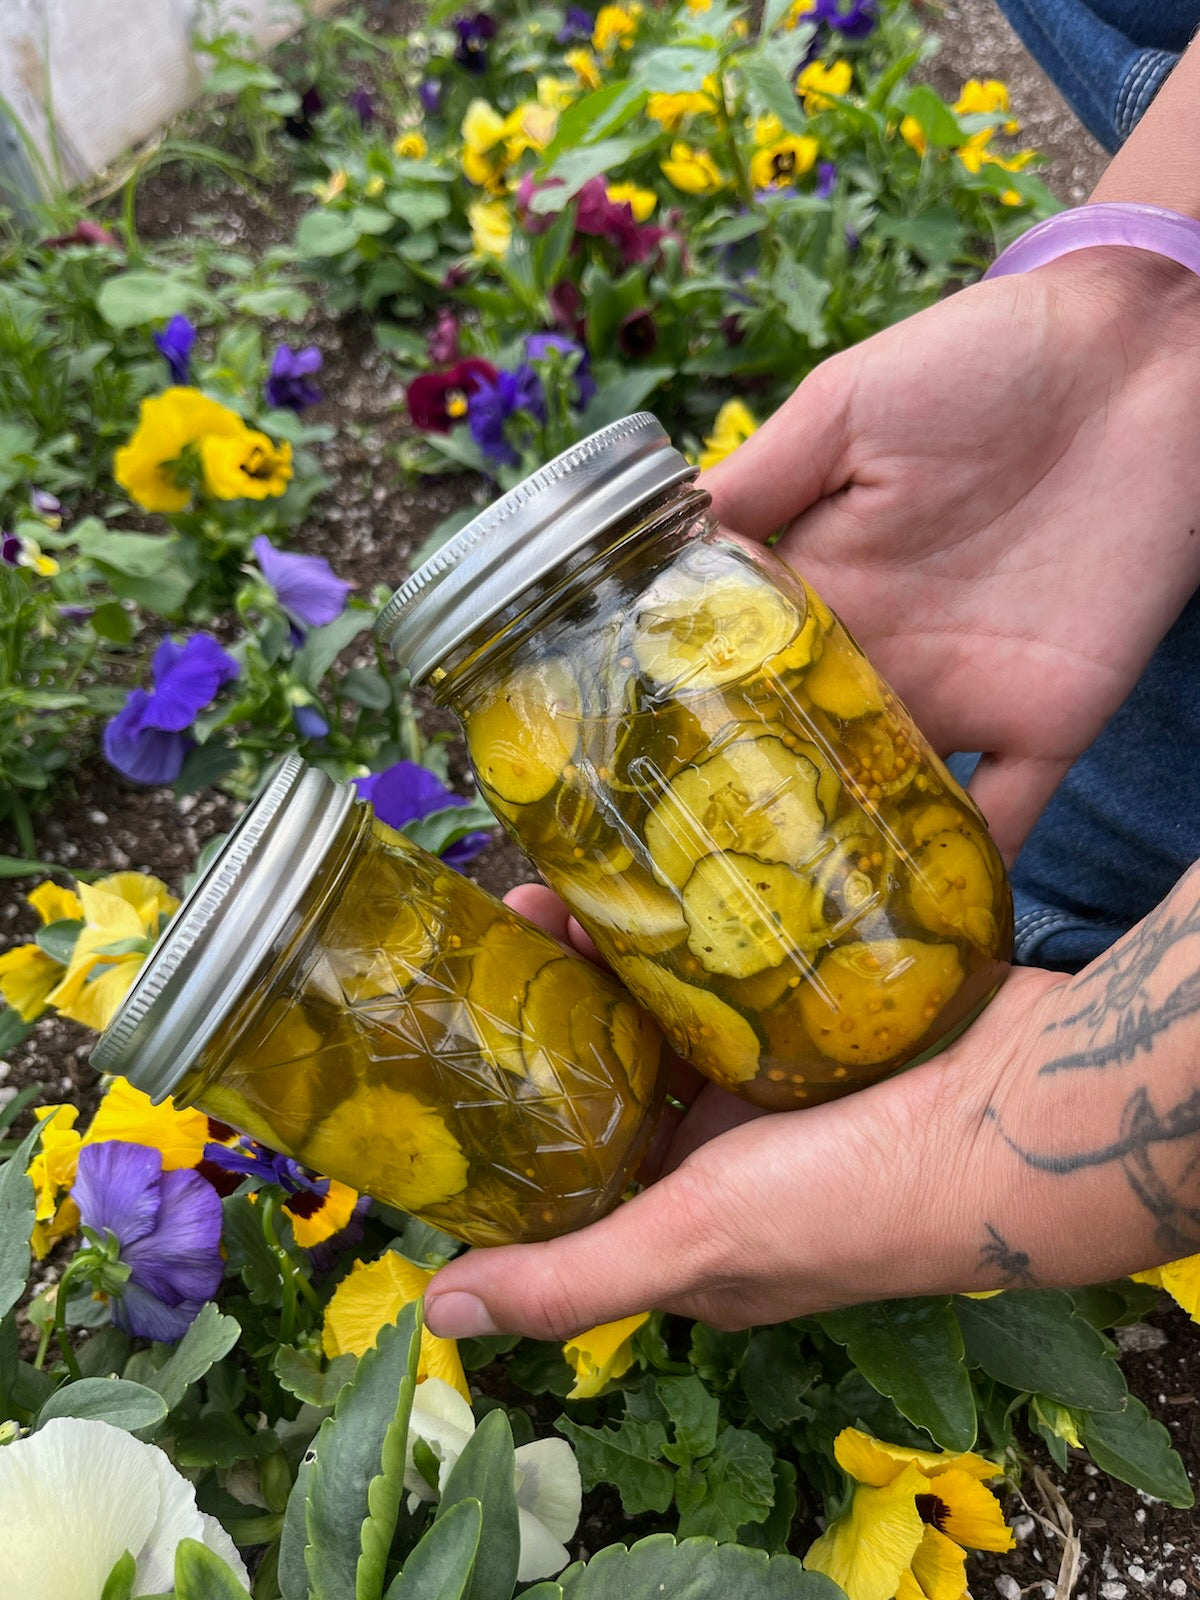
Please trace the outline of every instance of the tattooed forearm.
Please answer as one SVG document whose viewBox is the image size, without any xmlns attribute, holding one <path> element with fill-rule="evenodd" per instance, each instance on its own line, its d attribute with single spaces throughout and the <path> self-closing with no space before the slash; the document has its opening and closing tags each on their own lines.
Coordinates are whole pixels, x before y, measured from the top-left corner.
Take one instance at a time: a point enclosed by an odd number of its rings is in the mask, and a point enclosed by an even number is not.
<svg viewBox="0 0 1200 1600">
<path fill-rule="evenodd" d="M 1030 1270 L 1029 1256 L 1024 1252 L 1013 1250 L 999 1232 L 990 1224 L 984 1224 L 990 1239 L 980 1249 L 980 1266 L 989 1269 L 998 1269 L 1005 1278 L 1008 1286 L 1034 1287 L 1037 1281 Z"/>
<path fill-rule="evenodd" d="M 1117 1139 L 1090 1148 L 1068 1152 L 1037 1151 L 1006 1132 L 994 1107 L 986 1113 L 1009 1148 L 1032 1168 L 1045 1173 L 1064 1176 L 1119 1163 L 1134 1194 L 1155 1220 L 1157 1238 L 1166 1251 L 1180 1255 L 1194 1252 L 1200 1245 L 1200 1205 L 1188 1205 L 1180 1194 L 1185 1188 L 1195 1194 L 1200 1152 L 1184 1150 L 1182 1165 L 1176 1160 L 1170 1178 L 1161 1171 L 1164 1152 L 1176 1151 L 1180 1141 L 1194 1139 L 1200 1132 L 1200 1089 L 1194 1091 L 1163 1115 L 1156 1110 L 1144 1085 L 1131 1094 L 1123 1107 Z"/>
<path fill-rule="evenodd" d="M 1067 1031 L 1088 1036 L 1068 1051 L 1050 1058 L 1039 1068 L 1041 1076 L 1082 1069 L 1098 1070 L 1130 1062 L 1139 1055 L 1152 1053 L 1157 1038 L 1182 1021 L 1200 1012 L 1200 876 L 1194 867 L 1161 906 L 1106 953 L 1071 981 L 1068 991 L 1083 1003 L 1047 1027 L 1047 1035 Z"/>
</svg>

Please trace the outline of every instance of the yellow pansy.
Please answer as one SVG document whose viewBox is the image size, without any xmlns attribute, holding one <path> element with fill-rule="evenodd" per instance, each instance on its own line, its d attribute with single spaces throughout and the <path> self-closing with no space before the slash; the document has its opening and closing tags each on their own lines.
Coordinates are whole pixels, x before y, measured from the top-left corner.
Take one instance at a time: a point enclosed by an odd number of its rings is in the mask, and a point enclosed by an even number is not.
<svg viewBox="0 0 1200 1600">
<path fill-rule="evenodd" d="M 526 150 L 543 151 L 554 137 L 558 119 L 558 112 L 537 101 L 527 101 L 517 106 L 505 119 L 503 126 L 507 162 L 515 162 Z"/>
<path fill-rule="evenodd" d="M 817 140 L 808 136 L 798 136 L 786 133 L 776 119 L 772 117 L 759 119 L 759 126 L 773 122 L 779 133 L 769 128 L 769 138 L 759 137 L 756 129 L 757 147 L 750 159 L 750 181 L 755 189 L 790 186 L 795 178 L 811 170 L 816 161 L 820 147 Z"/>
<path fill-rule="evenodd" d="M 816 7 L 816 0 L 794 0 L 783 18 L 781 26 L 786 31 L 792 31 L 812 13 Z"/>
<path fill-rule="evenodd" d="M 631 207 L 635 220 L 639 223 L 645 222 L 653 213 L 657 204 L 657 195 L 652 191 L 628 182 L 619 182 L 606 185 L 606 196 L 614 204 L 628 203 Z"/>
<path fill-rule="evenodd" d="M 708 11 L 712 7 L 713 0 L 687 0 L 687 8 L 694 16 Z"/>
<path fill-rule="evenodd" d="M 632 1342 L 635 1333 L 649 1319 L 648 1311 L 596 1326 L 564 1344 L 563 1353 L 576 1375 L 576 1382 L 566 1398 L 589 1398 L 597 1394 L 607 1382 L 624 1374 L 632 1366 L 634 1358 Z"/>
<path fill-rule="evenodd" d="M 337 169 L 325 183 L 315 186 L 313 193 L 321 203 L 328 204 L 344 192 L 348 182 L 348 175 L 345 169 Z"/>
<path fill-rule="evenodd" d="M 436 1110 L 406 1091 L 379 1087 L 374 1092 L 375 1122 L 363 1122 L 360 1097 L 352 1095 L 322 1120 L 320 1146 L 314 1148 L 314 1163 L 320 1165 L 320 1149 L 337 1150 L 349 1172 L 371 1165 L 377 1176 L 380 1194 L 403 1211 L 419 1213 L 444 1204 L 466 1188 L 470 1165 L 457 1139 Z M 384 1126 L 391 1130 L 385 1146 L 381 1150 L 377 1128 Z"/>
<path fill-rule="evenodd" d="M 715 109 L 715 100 L 709 93 L 694 91 L 688 92 L 651 94 L 647 100 L 646 113 L 652 120 L 656 121 L 669 133 L 677 132 L 686 116 L 712 113 Z"/>
<path fill-rule="evenodd" d="M 634 41 L 637 25 L 635 10 L 609 4 L 601 7 L 596 17 L 592 38 L 593 49 L 601 56 L 610 57 L 618 48 L 630 49 Z"/>
<path fill-rule="evenodd" d="M 970 79 L 963 86 L 960 96 L 953 109 L 957 115 L 1008 113 L 1010 105 L 1009 93 L 1006 85 L 1000 80 L 986 80 Z M 1014 136 L 1020 129 L 1019 121 L 1011 118 L 1003 124 L 1003 132 Z"/>
<path fill-rule="evenodd" d="M 800 74 L 797 80 L 797 92 L 803 95 L 805 112 L 810 116 L 829 108 L 833 103 L 829 96 L 845 96 L 851 86 L 853 74 L 849 61 L 839 60 L 827 67 L 819 61 L 810 63 Z"/>
<path fill-rule="evenodd" d="M 837 1463 L 856 1482 L 849 1507 L 812 1545 L 804 1559 L 805 1568 L 822 1572 L 841 1585 L 851 1600 L 961 1600 L 965 1592 L 965 1547 L 1003 1552 L 1015 1544 L 998 1502 L 982 1480 L 1001 1476 L 1001 1468 L 974 1453 L 941 1453 L 893 1445 L 848 1427 L 834 1441 Z"/>
<path fill-rule="evenodd" d="M 567 52 L 564 57 L 565 64 L 575 72 L 580 83 L 589 90 L 598 90 L 601 86 L 602 80 L 598 63 L 591 51 L 583 47 L 578 47 Z"/>
<path fill-rule="evenodd" d="M 336 1180 L 326 1180 L 327 1186 L 322 1194 L 308 1189 L 301 1189 L 285 1198 L 282 1208 L 290 1219 L 296 1243 L 307 1250 L 333 1237 L 349 1225 L 360 1197 L 358 1191 Z"/>
<path fill-rule="evenodd" d="M 292 450 L 289 442 L 275 443 L 261 431 L 243 427 L 239 433 L 225 436 L 211 436 L 201 440 L 199 448 L 206 490 L 215 498 L 222 500 L 250 499 L 259 500 L 283 494 L 292 475 Z"/>
<path fill-rule="evenodd" d="M 508 154 L 501 145 L 506 133 L 506 119 L 486 101 L 478 99 L 472 101 L 463 119 L 461 130 L 464 141 L 463 170 L 469 181 L 494 193 L 503 192 L 506 186 L 505 170 Z"/>
<path fill-rule="evenodd" d="M 1192 1255 L 1172 1262 L 1160 1267 L 1132 1274 L 1133 1280 L 1166 1290 L 1194 1321 L 1200 1322 L 1200 1255 Z"/>
<path fill-rule="evenodd" d="M 734 399 L 724 403 L 717 414 L 712 433 L 704 439 L 704 448 L 699 456 L 700 470 L 707 470 L 726 458 L 757 430 L 758 425 L 752 414 L 742 401 Z"/>
<path fill-rule="evenodd" d="M 82 907 L 78 894 L 57 884 L 51 880 L 45 880 L 26 896 L 27 903 L 36 911 L 44 926 L 62 920 L 75 920 L 83 917 Z"/>
<path fill-rule="evenodd" d="M 149 511 L 182 511 L 191 500 L 192 488 L 179 466 L 186 451 L 198 449 L 203 439 L 236 437 L 248 431 L 240 416 L 191 387 L 175 386 L 141 401 L 138 426 L 126 445 L 115 451 L 114 478 L 136 503 Z"/>
<path fill-rule="evenodd" d="M 411 130 L 399 136 L 393 141 L 392 148 L 394 154 L 401 159 L 423 159 L 427 153 L 428 147 L 425 138 L 419 131 Z"/>
<path fill-rule="evenodd" d="M 900 135 L 904 142 L 920 156 L 924 156 L 928 149 L 928 140 L 921 125 L 916 118 L 910 115 L 906 115 L 899 124 Z"/>
<path fill-rule="evenodd" d="M 403 1308 L 421 1297 L 433 1275 L 391 1250 L 373 1262 L 358 1261 L 338 1286 L 326 1307 L 322 1339 L 323 1352 L 331 1359 L 346 1353 L 360 1355 L 375 1345 L 380 1329 L 396 1320 Z M 418 1368 L 418 1383 L 431 1375 L 448 1383 L 469 1402 L 471 1396 L 455 1341 L 439 1338 L 423 1327 Z"/>
<path fill-rule="evenodd" d="M 68 1194 L 74 1180 L 81 1138 L 74 1126 L 77 1116 L 77 1107 L 65 1105 L 36 1108 L 34 1113 L 40 1123 L 52 1118 L 43 1130 L 38 1152 L 26 1170 L 35 1188 L 35 1221 L 30 1242 L 36 1258 L 41 1261 L 58 1240 L 77 1231 L 79 1224 L 78 1208 Z"/>
<path fill-rule="evenodd" d="M 578 84 L 552 75 L 546 75 L 538 78 L 536 84 L 538 103 L 555 111 L 560 111 L 570 106 L 578 96 Z"/>
<path fill-rule="evenodd" d="M 113 1140 L 148 1146 L 161 1153 L 164 1170 L 195 1168 L 204 1158 L 204 1147 L 215 1139 L 208 1116 L 193 1107 L 178 1110 L 169 1099 L 157 1104 L 122 1077 L 114 1077 L 95 1113 L 82 1142 L 87 1144 Z"/>
<path fill-rule="evenodd" d="M 696 194 L 710 193 L 722 187 L 726 181 L 707 151 L 692 147 L 682 141 L 675 141 L 672 145 L 669 159 L 660 163 L 663 173 L 675 187 L 687 193 Z"/>
<path fill-rule="evenodd" d="M 63 975 L 63 966 L 35 943 L 25 943 L 0 955 L 0 993 L 7 1004 L 26 1022 L 33 1022 L 45 1009 L 49 995 Z"/>
<path fill-rule="evenodd" d="M 511 216 L 502 200 L 478 201 L 468 205 L 468 216 L 474 253 L 478 257 L 503 257 L 507 252 L 511 243 L 513 227 Z"/>
<path fill-rule="evenodd" d="M 111 1020 L 132 984 L 163 923 L 179 904 L 157 877 L 124 871 L 78 888 L 84 927 L 78 935 L 65 975 L 47 999 L 60 1013 L 100 1032 Z"/>
</svg>

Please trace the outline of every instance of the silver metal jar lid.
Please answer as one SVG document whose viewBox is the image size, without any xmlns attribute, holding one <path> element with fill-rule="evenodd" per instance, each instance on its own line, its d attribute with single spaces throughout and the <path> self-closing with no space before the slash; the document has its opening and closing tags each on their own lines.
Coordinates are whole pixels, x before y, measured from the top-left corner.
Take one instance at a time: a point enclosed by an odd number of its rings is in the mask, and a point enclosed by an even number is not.
<svg viewBox="0 0 1200 1600">
<path fill-rule="evenodd" d="M 100 1072 L 121 1074 L 158 1102 L 172 1093 L 220 1027 L 265 958 L 295 930 L 289 925 L 356 799 L 352 785 L 342 785 L 293 755 L 283 758 L 263 792 L 242 817 L 200 882 L 189 893 L 148 957 L 130 993 L 92 1051 L 90 1062 Z"/>
<path fill-rule="evenodd" d="M 564 561 L 645 501 L 697 475 L 697 470 L 672 445 L 664 428 L 652 414 L 641 411 L 601 429 L 564 452 L 501 497 L 453 537 L 394 593 L 375 623 L 376 636 L 387 643 L 414 683 L 420 683 L 459 644 L 532 584 L 556 570 Z"/>
</svg>

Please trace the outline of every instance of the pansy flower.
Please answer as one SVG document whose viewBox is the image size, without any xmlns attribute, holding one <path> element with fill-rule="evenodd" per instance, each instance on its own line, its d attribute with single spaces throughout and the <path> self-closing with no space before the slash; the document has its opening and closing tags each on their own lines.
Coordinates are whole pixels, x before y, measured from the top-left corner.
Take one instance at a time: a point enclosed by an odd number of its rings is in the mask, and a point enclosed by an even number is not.
<svg viewBox="0 0 1200 1600">
<path fill-rule="evenodd" d="M 573 361 L 574 388 L 572 403 L 581 410 L 595 397 L 597 387 L 590 371 L 590 360 L 585 345 L 559 333 L 539 332 L 527 336 L 525 342 L 526 355 L 531 362 Z"/>
<path fill-rule="evenodd" d="M 325 558 L 277 550 L 264 534 L 252 541 L 251 550 L 282 611 L 301 640 L 304 629 L 326 625 L 341 615 L 353 584 L 336 576 Z"/>
<path fill-rule="evenodd" d="M 485 457 L 498 464 L 516 466 L 519 460 L 517 451 L 507 436 L 506 425 L 511 418 L 521 413 L 539 423 L 545 421 L 545 398 L 540 377 L 531 365 L 523 361 L 515 369 L 499 371 L 493 381 L 481 383 L 467 402 L 467 420 L 471 435 Z"/>
<path fill-rule="evenodd" d="M 296 1243 L 306 1249 L 325 1243 L 348 1228 L 360 1208 L 360 1197 L 357 1191 L 343 1183 L 311 1173 L 291 1157 L 277 1153 L 247 1135 L 229 1143 L 210 1142 L 205 1149 L 205 1162 L 223 1173 L 255 1180 L 258 1185 L 270 1184 L 284 1190 L 282 1208 L 291 1222 Z"/>
<path fill-rule="evenodd" d="M 244 426 L 239 433 L 206 437 L 199 444 L 205 487 L 213 497 L 223 500 L 250 499 L 259 500 L 283 494 L 292 475 L 292 450 L 289 442 L 274 443 L 265 433 Z"/>
<path fill-rule="evenodd" d="M 422 1297 L 434 1273 L 416 1265 L 390 1249 L 374 1262 L 357 1261 L 335 1290 L 325 1311 L 321 1346 L 330 1360 L 347 1353 L 361 1355 L 376 1344 L 381 1328 L 395 1322 L 404 1308 Z M 471 1395 L 455 1340 L 440 1338 L 423 1326 L 417 1378 L 418 1384 L 430 1376 L 445 1381 L 469 1403 Z"/>
<path fill-rule="evenodd" d="M 453 57 L 457 64 L 473 75 L 482 75 L 488 67 L 488 47 L 496 35 L 497 25 L 494 18 L 484 12 L 463 15 L 455 19 L 454 24 L 457 41 Z"/>
<path fill-rule="evenodd" d="M 829 109 L 835 104 L 831 96 L 844 97 L 852 85 L 853 73 L 850 63 L 845 60 L 837 60 L 827 67 L 819 61 L 814 61 L 803 67 L 796 80 L 796 92 L 803 96 L 806 115 L 812 116 L 823 110 Z"/>
<path fill-rule="evenodd" d="M 197 473 L 187 471 L 187 453 L 198 450 L 201 439 L 234 436 L 247 432 L 244 421 L 234 412 L 191 387 L 175 386 L 141 401 L 138 426 L 126 445 L 115 451 L 114 478 L 133 500 L 148 511 L 183 511 L 190 502 Z"/>
<path fill-rule="evenodd" d="M 76 935 L 69 962 L 46 1002 L 61 1014 L 101 1032 L 119 1009 L 149 951 L 178 907 L 178 902 L 160 879 L 143 873 L 121 872 L 78 887 L 81 927 Z"/>
<path fill-rule="evenodd" d="M 578 1335 L 563 1346 L 564 1357 L 576 1374 L 576 1382 L 565 1398 L 590 1398 L 598 1394 L 608 1382 L 623 1375 L 634 1363 L 633 1336 L 650 1319 L 648 1311 L 599 1325 Z"/>
<path fill-rule="evenodd" d="M 423 374 L 409 382 L 406 393 L 410 415 L 414 425 L 423 431 L 446 433 L 466 418 L 470 397 L 486 383 L 493 383 L 497 377 L 497 369 L 490 363 L 480 358 L 468 357 L 441 373 Z"/>
<path fill-rule="evenodd" d="M 188 732 L 200 711 L 210 705 L 224 684 L 240 676 L 240 666 L 210 635 L 200 633 L 190 636 L 182 645 L 165 638 L 156 653 L 152 664 L 153 689 L 132 689 L 122 710 L 105 727 L 102 744 L 109 763 L 135 781 L 150 784 L 171 783 L 178 777 L 193 741 Z"/>
<path fill-rule="evenodd" d="M 786 131 L 778 118 L 771 114 L 757 119 L 754 130 L 756 147 L 750 159 L 750 179 L 755 190 L 791 187 L 796 179 L 814 167 L 820 146 L 817 140 L 809 136 L 797 136 Z"/>
<path fill-rule="evenodd" d="M 568 5 L 565 10 L 562 22 L 555 35 L 556 42 L 563 46 L 591 40 L 594 25 L 593 19 L 587 11 L 578 6 Z"/>
<path fill-rule="evenodd" d="M 436 116 L 440 110 L 445 91 L 444 85 L 440 79 L 432 78 L 424 78 L 418 86 L 418 98 L 424 111 L 429 115 Z"/>
<path fill-rule="evenodd" d="M 190 360 L 196 337 L 196 329 L 186 316 L 178 314 L 171 318 L 163 329 L 154 334 L 154 342 L 159 352 L 167 362 L 173 384 L 184 386 L 190 382 Z"/>
<path fill-rule="evenodd" d="M 704 448 L 699 457 L 700 470 L 708 470 L 731 454 L 757 430 L 758 425 L 752 414 L 742 401 L 734 399 L 724 403 L 717 414 L 711 434 L 704 439 Z"/>
<path fill-rule="evenodd" d="M 677 140 L 672 145 L 669 158 L 660 163 L 661 171 L 675 187 L 688 194 L 705 194 L 722 188 L 726 181 L 712 157 L 706 150 L 694 148 L 684 141 Z"/>
<path fill-rule="evenodd" d="M 265 386 L 265 398 L 270 407 L 293 410 L 298 413 L 322 400 L 322 392 L 313 382 L 311 377 L 321 369 L 323 359 L 321 351 L 315 345 L 294 351 L 288 344 L 281 344 L 275 352 Z"/>
<path fill-rule="evenodd" d="M 411 761 L 400 760 L 384 770 L 354 779 L 359 797 L 370 803 L 380 821 L 401 832 L 407 823 L 448 808 L 466 806 L 469 801 L 445 787 L 433 772 Z M 465 835 L 442 852 L 441 858 L 449 865 L 459 869 L 477 855 L 492 841 L 487 831 L 476 831 Z"/>
</svg>

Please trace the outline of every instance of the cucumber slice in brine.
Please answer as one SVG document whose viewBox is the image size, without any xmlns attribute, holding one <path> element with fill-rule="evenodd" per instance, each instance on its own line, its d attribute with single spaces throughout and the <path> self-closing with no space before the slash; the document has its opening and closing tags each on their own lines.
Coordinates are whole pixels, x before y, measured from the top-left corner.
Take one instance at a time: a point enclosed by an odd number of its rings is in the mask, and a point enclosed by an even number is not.
<svg viewBox="0 0 1200 1600">
<path fill-rule="evenodd" d="M 524 1077 L 527 1065 L 523 1044 L 522 1008 L 529 986 L 546 966 L 555 960 L 553 953 L 532 939 L 527 929 L 505 921 L 491 924 L 470 958 L 470 973 L 466 993 L 467 1008 L 485 1059 L 504 1071 Z"/>
<path fill-rule="evenodd" d="M 852 943 L 832 949 L 818 964 L 812 982 L 798 989 L 798 1002 L 805 1025 L 819 1050 L 827 1057 L 844 1064 L 876 1064 L 904 1054 L 927 1032 L 965 977 L 956 947 L 948 944 L 928 944 L 911 938 Z"/>
<path fill-rule="evenodd" d="M 999 938 L 994 910 L 996 883 L 982 843 L 964 832 L 947 831 L 934 834 L 917 854 L 912 871 L 911 903 L 921 925 L 939 933 L 956 932 L 984 950 L 996 952 Z"/>
<path fill-rule="evenodd" d="M 765 660 L 785 650 L 801 630 L 802 619 L 794 604 L 765 580 L 748 571 L 726 572 L 708 577 L 677 568 L 654 584 L 644 595 L 637 613 L 632 649 L 639 669 L 657 686 L 677 693 L 710 690 L 757 672 Z"/>
<path fill-rule="evenodd" d="M 754 1078 L 759 1066 L 759 1040 L 749 1022 L 720 998 L 667 972 L 643 957 L 627 957 L 621 962 L 620 974 L 630 991 L 658 1020 L 674 1049 L 715 1082 L 730 1087 Z"/>
<path fill-rule="evenodd" d="M 813 897 L 810 882 L 781 863 L 769 863 L 735 851 L 708 856 L 698 863 L 683 890 L 683 907 L 689 930 L 688 947 L 708 972 L 743 979 L 775 966 L 816 943 L 813 916 Z"/>
<path fill-rule="evenodd" d="M 578 682 L 560 657 L 550 657 L 518 668 L 501 683 L 491 696 L 469 709 L 466 726 L 467 741 L 473 765 L 482 783 L 505 801 L 525 806 L 544 798 L 557 783 L 578 749 L 582 706 Z"/>
<path fill-rule="evenodd" d="M 645 837 L 657 875 L 667 884 L 682 888 L 699 860 L 715 851 L 732 850 L 753 855 L 766 862 L 784 862 L 796 867 L 809 860 L 821 843 L 827 820 L 821 801 L 822 773 L 815 763 L 771 735 L 737 740 L 703 762 L 683 769 L 670 781 L 665 794 L 646 819 Z"/>
</svg>

